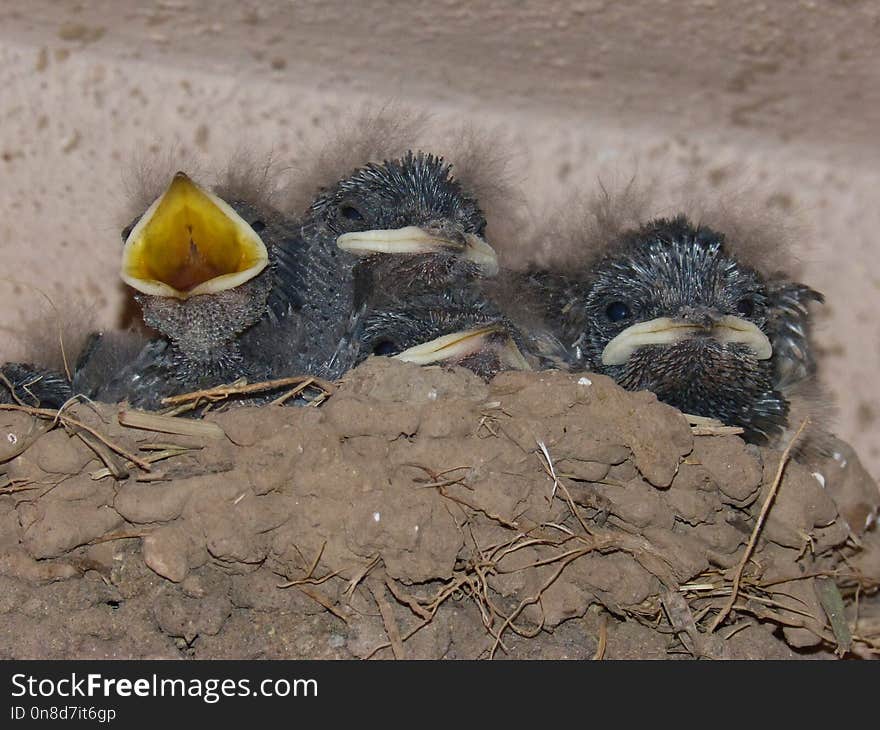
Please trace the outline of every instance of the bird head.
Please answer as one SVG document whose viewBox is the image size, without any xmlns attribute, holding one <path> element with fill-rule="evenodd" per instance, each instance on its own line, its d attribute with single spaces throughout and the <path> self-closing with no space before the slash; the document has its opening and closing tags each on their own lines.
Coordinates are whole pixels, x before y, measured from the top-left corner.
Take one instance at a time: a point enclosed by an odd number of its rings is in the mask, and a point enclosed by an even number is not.
<svg viewBox="0 0 880 730">
<path fill-rule="evenodd" d="M 776 388 L 773 337 L 775 312 L 773 297 L 767 280 L 757 271 L 736 260 L 729 251 L 723 235 L 705 227 L 694 226 L 684 217 L 659 219 L 621 237 L 593 267 L 579 304 L 580 334 L 575 343 L 585 364 L 595 371 L 609 375 L 629 390 L 652 390 L 658 398 L 689 413 L 717 418 L 727 423 L 743 426 L 752 440 L 760 441 L 784 426 L 789 405 Z"/>
<path fill-rule="evenodd" d="M 123 230 L 122 280 L 135 289 L 147 324 L 156 328 L 191 356 L 206 358 L 260 318 L 265 311 L 272 281 L 264 273 L 269 263 L 269 249 L 264 239 L 271 240 L 275 232 L 275 214 L 244 201 L 227 201 L 195 182 L 182 172 L 177 172 L 166 188 L 132 224 Z"/>
<path fill-rule="evenodd" d="M 478 276 L 494 275 L 498 268 L 496 253 L 484 240 L 486 221 L 478 203 L 451 174 L 452 167 L 441 158 L 430 154 L 409 152 L 399 159 L 365 165 L 321 194 L 310 209 L 310 219 L 333 237 L 339 249 L 366 260 L 369 266 L 382 267 L 384 276 L 409 273 L 424 282 L 443 281 L 454 272 Z"/>
<path fill-rule="evenodd" d="M 522 339 L 511 324 L 486 301 L 467 296 L 444 294 L 419 297 L 412 300 L 400 301 L 369 314 L 365 320 L 361 337 L 361 357 L 370 355 L 385 356 L 421 365 L 463 366 L 488 380 L 502 370 L 531 370 L 530 365 L 521 352 Z"/>
</svg>

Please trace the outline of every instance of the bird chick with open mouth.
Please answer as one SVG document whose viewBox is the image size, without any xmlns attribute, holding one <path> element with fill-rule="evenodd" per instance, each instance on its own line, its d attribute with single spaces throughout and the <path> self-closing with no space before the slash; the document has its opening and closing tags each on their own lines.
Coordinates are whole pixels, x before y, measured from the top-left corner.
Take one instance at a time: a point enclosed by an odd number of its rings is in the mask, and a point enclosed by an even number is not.
<svg viewBox="0 0 880 730">
<path fill-rule="evenodd" d="M 99 398 L 125 397 L 135 404 L 155 403 L 158 396 L 231 382 L 238 378 L 261 379 L 271 374 L 267 364 L 270 354 L 259 351 L 268 341 L 259 335 L 259 329 L 272 330 L 287 313 L 286 301 L 290 298 L 289 283 L 277 275 L 273 262 L 280 249 L 296 245 L 298 223 L 271 207 L 258 169 L 249 174 L 240 170 L 216 191 L 200 185 L 182 172 L 176 173 L 168 186 L 124 233 L 121 279 L 135 290 L 145 323 L 163 336 L 162 343 L 151 343 L 149 362 L 137 364 L 94 395 Z M 164 371 L 156 377 L 147 379 L 145 370 Z M 259 339 L 261 347 L 253 348 L 249 339 Z M 169 380 L 165 386 L 154 381 Z"/>
<path fill-rule="evenodd" d="M 271 264 L 277 250 L 296 238 L 297 225 L 269 205 L 260 182 L 261 171 L 237 169 L 217 191 L 201 185 L 179 171 L 124 231 L 120 278 L 134 290 L 146 324 L 161 335 L 152 339 L 116 332 L 93 335 L 78 357 L 67 396 L 78 393 L 97 400 L 113 402 L 125 400 L 138 407 L 158 407 L 163 396 L 231 382 L 242 376 L 252 380 L 267 377 L 266 354 L 249 342 L 260 328 L 271 329 L 286 315 L 284 303 L 289 297 Z M 57 378 L 47 376 L 38 366 L 22 366 L 10 372 L 19 384 L 29 383 L 30 399 L 55 406 L 63 393 L 56 386 Z M 270 338 L 259 338 L 263 348 Z"/>
<path fill-rule="evenodd" d="M 416 297 L 394 301 L 366 315 L 361 336 L 360 361 L 371 355 L 391 357 L 398 360 L 423 365 L 462 366 L 489 380 L 502 370 L 532 370 L 523 337 L 489 300 L 479 295 L 476 290 L 461 290 L 443 293 L 433 292 Z"/>
<path fill-rule="evenodd" d="M 575 366 L 611 376 L 627 390 L 651 390 L 662 400 L 687 413 L 718 419 L 727 424 L 741 426 L 748 440 L 758 443 L 774 442 L 788 426 L 791 408 L 790 393 L 816 373 L 810 341 L 810 304 L 824 299 L 817 291 L 774 274 L 766 274 L 737 256 L 736 242 L 727 240 L 724 234 L 681 217 L 657 219 L 610 242 L 581 278 L 556 277 L 554 289 L 557 308 L 554 322 Z"/>
</svg>

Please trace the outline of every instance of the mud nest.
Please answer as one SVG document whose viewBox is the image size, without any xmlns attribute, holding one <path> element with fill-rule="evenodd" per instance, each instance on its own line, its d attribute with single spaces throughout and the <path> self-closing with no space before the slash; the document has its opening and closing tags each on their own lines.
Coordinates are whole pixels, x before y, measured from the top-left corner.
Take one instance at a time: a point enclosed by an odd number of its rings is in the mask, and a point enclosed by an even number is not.
<svg viewBox="0 0 880 730">
<path fill-rule="evenodd" d="M 0 523 L 0 655 L 6 657 L 391 658 L 631 658 L 664 657 L 763 658 L 870 656 L 880 653 L 880 540 L 874 521 L 880 497 L 876 485 L 844 443 L 822 461 L 805 466 L 782 452 L 753 447 L 719 425 L 694 422 L 646 392 L 628 393 L 601 375 L 503 372 L 488 385 L 465 370 L 440 370 L 373 358 L 306 407 L 228 408 L 219 400 L 202 420 L 161 419 L 147 429 L 121 425 L 131 420 L 122 407 L 75 403 L 54 414 L 5 405 L 0 412 Z"/>
</svg>

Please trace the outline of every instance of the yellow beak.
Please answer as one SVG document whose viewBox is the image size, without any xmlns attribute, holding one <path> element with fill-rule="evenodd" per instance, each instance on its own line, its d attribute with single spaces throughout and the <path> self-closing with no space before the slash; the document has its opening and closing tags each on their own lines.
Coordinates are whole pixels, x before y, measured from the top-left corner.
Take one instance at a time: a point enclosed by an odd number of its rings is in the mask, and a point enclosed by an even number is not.
<svg viewBox="0 0 880 730">
<path fill-rule="evenodd" d="M 124 244 L 121 276 L 124 281 L 137 290 L 151 295 L 181 299 L 232 289 L 257 276 L 268 264 L 268 250 L 259 235 L 225 201 L 194 183 L 185 173 L 178 172 L 166 190 L 147 210 L 132 230 Z"/>
</svg>

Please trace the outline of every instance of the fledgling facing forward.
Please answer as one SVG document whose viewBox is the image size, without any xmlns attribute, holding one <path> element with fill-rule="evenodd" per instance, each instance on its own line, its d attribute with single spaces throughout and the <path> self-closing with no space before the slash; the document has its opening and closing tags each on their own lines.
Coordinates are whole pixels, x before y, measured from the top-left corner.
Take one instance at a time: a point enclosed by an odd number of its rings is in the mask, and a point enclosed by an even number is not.
<svg viewBox="0 0 880 730">
<path fill-rule="evenodd" d="M 651 390 L 662 400 L 687 413 L 718 419 L 726 424 L 741 426 L 748 441 L 774 444 L 791 424 L 792 399 L 807 391 L 816 368 L 810 340 L 810 305 L 823 299 L 817 291 L 762 268 L 757 262 L 778 253 L 765 248 L 779 243 L 772 240 L 742 241 L 682 216 L 656 219 L 599 244 L 593 258 L 577 277 L 549 274 L 536 277 L 550 290 L 550 323 L 567 349 L 571 365 L 611 376 L 629 390 Z"/>
<path fill-rule="evenodd" d="M 275 376 L 270 363 L 287 359 L 291 354 L 287 342 L 269 335 L 290 312 L 289 301 L 303 294 L 291 288 L 296 283 L 280 275 L 276 263 L 283 250 L 288 257 L 299 252 L 298 223 L 274 208 L 269 165 L 258 165 L 238 157 L 212 187 L 199 185 L 184 173 L 178 171 L 165 189 L 123 234 L 122 279 L 134 289 L 146 324 L 160 333 L 163 341 L 151 343 L 144 362 L 139 362 L 114 381 L 115 393 L 106 388 L 97 397 L 124 397 L 135 403 L 156 404 L 157 396 L 223 384 L 245 377 L 252 381 Z"/>
<path fill-rule="evenodd" d="M 133 223 L 124 229 L 121 274 L 123 281 L 134 289 L 146 325 L 159 332 L 153 339 L 120 332 L 93 335 L 79 354 L 66 392 L 108 402 L 126 400 L 138 407 L 157 407 L 164 396 L 230 382 L 242 376 L 259 380 L 269 375 L 266 365 L 272 354 L 264 348 L 284 349 L 284 342 L 260 337 L 260 348 L 250 344 L 261 328 L 272 329 L 285 314 L 284 281 L 277 278 L 274 263 L 277 250 L 295 240 L 297 225 L 272 207 L 266 185 L 268 168 L 252 167 L 240 159 L 216 186 L 202 186 L 182 172 L 164 178 L 164 190 L 146 182 L 134 205 L 140 209 Z M 63 393 L 56 378 L 36 364 L 12 370 L 18 384 L 29 382 L 28 398 L 56 408 Z"/>
<path fill-rule="evenodd" d="M 437 290 L 466 287 L 482 277 L 495 275 L 498 267 L 496 254 L 484 238 L 487 222 L 478 195 L 489 186 L 480 186 L 468 172 L 473 170 L 473 154 L 460 164 L 418 149 L 419 124 L 386 115 L 365 119 L 355 135 L 334 140 L 329 153 L 319 158 L 314 171 L 292 196 L 307 200 L 301 188 L 318 188 L 302 218 L 301 238 L 306 264 L 282 251 L 278 271 L 301 292 L 322 292 L 297 303 L 298 319 L 289 322 L 297 331 L 290 335 L 299 342 L 298 370 L 333 379 L 354 365 L 360 354 L 363 317 L 369 312 Z"/>
</svg>

